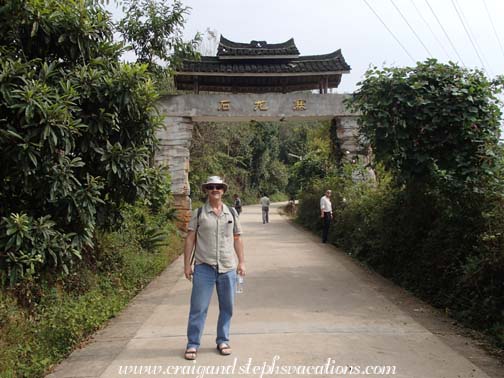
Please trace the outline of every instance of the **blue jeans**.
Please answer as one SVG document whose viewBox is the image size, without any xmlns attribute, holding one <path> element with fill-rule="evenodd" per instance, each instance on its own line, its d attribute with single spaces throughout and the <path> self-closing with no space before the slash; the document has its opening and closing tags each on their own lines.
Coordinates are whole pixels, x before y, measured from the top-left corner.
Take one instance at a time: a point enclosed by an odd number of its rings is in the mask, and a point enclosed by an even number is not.
<svg viewBox="0 0 504 378">
<path fill-rule="evenodd" d="M 216 341 L 217 345 L 224 343 L 229 343 L 229 336 L 230 324 L 233 311 L 236 281 L 236 271 L 234 270 L 224 273 L 218 273 L 215 268 L 207 264 L 196 264 L 194 268 L 193 281 L 190 309 L 187 332 L 188 343 L 186 348 L 194 348 L 198 350 L 203 332 L 208 310 L 214 287 L 216 286 L 219 304 L 219 314 L 217 326 L 217 336 Z"/>
</svg>

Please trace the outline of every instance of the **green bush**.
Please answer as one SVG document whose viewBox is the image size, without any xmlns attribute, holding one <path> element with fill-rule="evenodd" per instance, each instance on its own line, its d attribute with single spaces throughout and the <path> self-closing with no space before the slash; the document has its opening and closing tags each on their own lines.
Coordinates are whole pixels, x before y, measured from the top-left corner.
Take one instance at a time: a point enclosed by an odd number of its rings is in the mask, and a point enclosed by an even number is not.
<svg viewBox="0 0 504 378">
<path fill-rule="evenodd" d="M 124 221 L 121 230 L 106 233 L 102 232 L 97 233 L 94 253 L 81 259 L 70 274 L 56 280 L 50 279 L 43 281 L 27 278 L 8 290 L 0 291 L 0 377 L 40 377 L 53 364 L 65 357 L 81 342 L 122 309 L 138 291 L 144 287 L 170 263 L 182 251 L 182 240 L 175 231 L 175 227 L 171 221 L 166 221 L 166 214 L 152 214 L 146 205 L 138 205 L 124 208 L 122 214 Z M 140 235 L 140 230 L 147 224 L 166 234 L 166 243 L 162 247 L 145 250 L 140 246 L 145 237 Z M 143 220 L 136 216 L 142 214 Z"/>
<path fill-rule="evenodd" d="M 2 276 L 2 286 L 5 286 L 5 280 L 9 279 L 10 285 L 25 277 L 33 276 L 49 263 L 54 266 L 58 266 L 67 273 L 75 257 L 81 258 L 80 252 L 72 243 L 73 233 L 62 233 L 54 228 L 56 223 L 52 221 L 50 216 L 41 217 L 38 219 L 34 219 L 26 214 L 11 214 L 9 218 L 3 217 L 0 223 L 0 263 L 7 268 Z"/>
<path fill-rule="evenodd" d="M 484 190 L 485 183 L 495 174 L 497 146 L 500 132 L 501 109 L 498 97 L 504 83 L 503 77 L 490 81 L 482 71 L 462 68 L 453 63 L 441 64 L 432 58 L 413 67 L 393 67 L 381 69 L 375 68 L 368 70 L 359 88 L 347 103 L 352 110 L 360 113 L 359 122 L 361 135 L 371 146 L 377 161 L 382 163 L 387 170 L 394 173 L 394 178 L 399 182 L 415 188 L 419 183 L 445 188 L 449 191 L 474 190 Z"/>
<path fill-rule="evenodd" d="M 92 249 L 96 227 L 117 227 L 119 223 L 119 210 L 122 204 L 142 199 L 155 210 L 165 205 L 169 187 L 166 172 L 149 166 L 157 142 L 156 131 L 161 125 L 161 118 L 156 114 L 155 104 L 157 97 L 152 75 L 147 71 L 147 65 L 120 63 L 122 45 L 113 41 L 114 28 L 109 13 L 105 11 L 100 1 L 58 0 L 39 1 L 35 0 L 21 1 L 11 0 L 0 7 L 0 161 L 0 274 L 4 282 L 14 283 L 27 276 L 68 274 L 71 266 Z"/>
<path fill-rule="evenodd" d="M 128 238 L 137 242 L 139 247 L 148 252 L 153 252 L 158 248 L 165 245 L 169 234 L 177 232 L 172 222 L 177 217 L 173 209 L 164 210 L 154 215 L 148 206 L 138 206 L 124 205 L 122 213 L 123 217 L 121 232 L 122 235 L 128 235 Z"/>
</svg>

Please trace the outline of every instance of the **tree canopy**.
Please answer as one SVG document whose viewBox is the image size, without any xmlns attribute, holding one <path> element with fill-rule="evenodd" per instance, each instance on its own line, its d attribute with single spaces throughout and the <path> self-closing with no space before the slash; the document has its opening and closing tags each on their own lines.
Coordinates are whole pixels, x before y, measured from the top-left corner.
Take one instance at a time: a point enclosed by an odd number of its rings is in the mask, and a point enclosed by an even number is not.
<svg viewBox="0 0 504 378">
<path fill-rule="evenodd" d="M 462 68 L 452 63 L 442 65 L 435 60 L 428 60 L 414 67 L 386 68 L 382 70 L 375 68 L 366 72 L 365 79 L 349 104 L 353 110 L 361 113 L 360 121 L 361 131 L 366 140 L 370 142 L 377 160 L 384 163 L 385 167 L 393 171 L 399 180 L 406 183 L 424 180 L 440 179 L 452 188 L 475 188 L 480 180 L 492 174 L 492 168 L 495 162 L 495 148 L 498 142 L 501 113 L 496 95 L 501 90 L 502 80 L 490 81 L 481 71 Z"/>
<path fill-rule="evenodd" d="M 155 85 L 156 77 L 149 72 L 148 60 L 153 57 L 167 58 L 170 52 L 158 46 L 147 46 L 139 58 L 143 63 L 124 63 L 119 60 L 125 44 L 113 40 L 115 29 L 110 16 L 99 0 L 7 0 L 0 5 L 0 147 L 0 263 L 2 278 L 14 282 L 21 277 L 50 271 L 67 272 L 75 259 L 92 251 L 95 226 L 110 226 L 116 221 L 117 209 L 125 202 L 132 202 L 140 198 L 156 206 L 163 203 L 167 194 L 167 177 L 161 170 L 150 166 L 157 141 L 156 130 L 162 124 L 154 106 L 158 96 Z M 172 37 L 171 49 L 177 49 L 180 41 L 179 31 L 183 23 L 184 8 L 178 2 L 162 16 L 163 28 L 158 44 Z M 141 3 L 130 1 L 130 6 Z M 138 31 L 146 26 L 138 25 Z"/>
</svg>

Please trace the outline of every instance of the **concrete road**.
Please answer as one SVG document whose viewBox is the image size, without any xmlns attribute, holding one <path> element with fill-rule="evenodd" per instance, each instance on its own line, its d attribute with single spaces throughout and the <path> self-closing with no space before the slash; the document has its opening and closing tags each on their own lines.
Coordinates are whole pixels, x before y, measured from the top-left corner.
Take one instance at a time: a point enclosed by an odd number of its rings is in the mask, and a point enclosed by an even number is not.
<svg viewBox="0 0 504 378">
<path fill-rule="evenodd" d="M 270 224 L 262 225 L 260 206 L 245 206 L 241 219 L 243 225 L 247 268 L 244 293 L 237 295 L 231 333 L 232 356 L 222 357 L 215 350 L 216 323 L 218 308 L 215 293 L 212 300 L 201 348 L 196 362 L 185 361 L 183 356 L 191 283 L 183 277 L 183 260 L 179 258 L 117 317 L 95 336 L 87 346 L 75 352 L 48 376 L 52 378 L 73 377 L 120 377 L 125 376 L 148 377 L 158 376 L 189 377 L 267 377 L 296 376 L 330 377 L 341 376 L 365 377 L 452 378 L 475 378 L 504 377 L 502 367 L 469 339 L 460 336 L 452 321 L 381 277 L 370 272 L 333 246 L 321 244 L 319 238 L 292 224 L 277 212 L 277 204 L 271 209 Z"/>
</svg>

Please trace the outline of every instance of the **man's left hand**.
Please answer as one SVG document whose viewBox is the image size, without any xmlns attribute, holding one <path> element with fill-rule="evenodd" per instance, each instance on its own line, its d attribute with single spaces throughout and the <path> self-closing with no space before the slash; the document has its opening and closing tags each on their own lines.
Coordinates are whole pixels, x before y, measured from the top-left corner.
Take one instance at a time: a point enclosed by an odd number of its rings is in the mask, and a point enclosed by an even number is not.
<svg viewBox="0 0 504 378">
<path fill-rule="evenodd" d="M 245 276 L 246 274 L 245 263 L 238 263 L 237 269 L 237 273 L 242 276 Z"/>
</svg>

